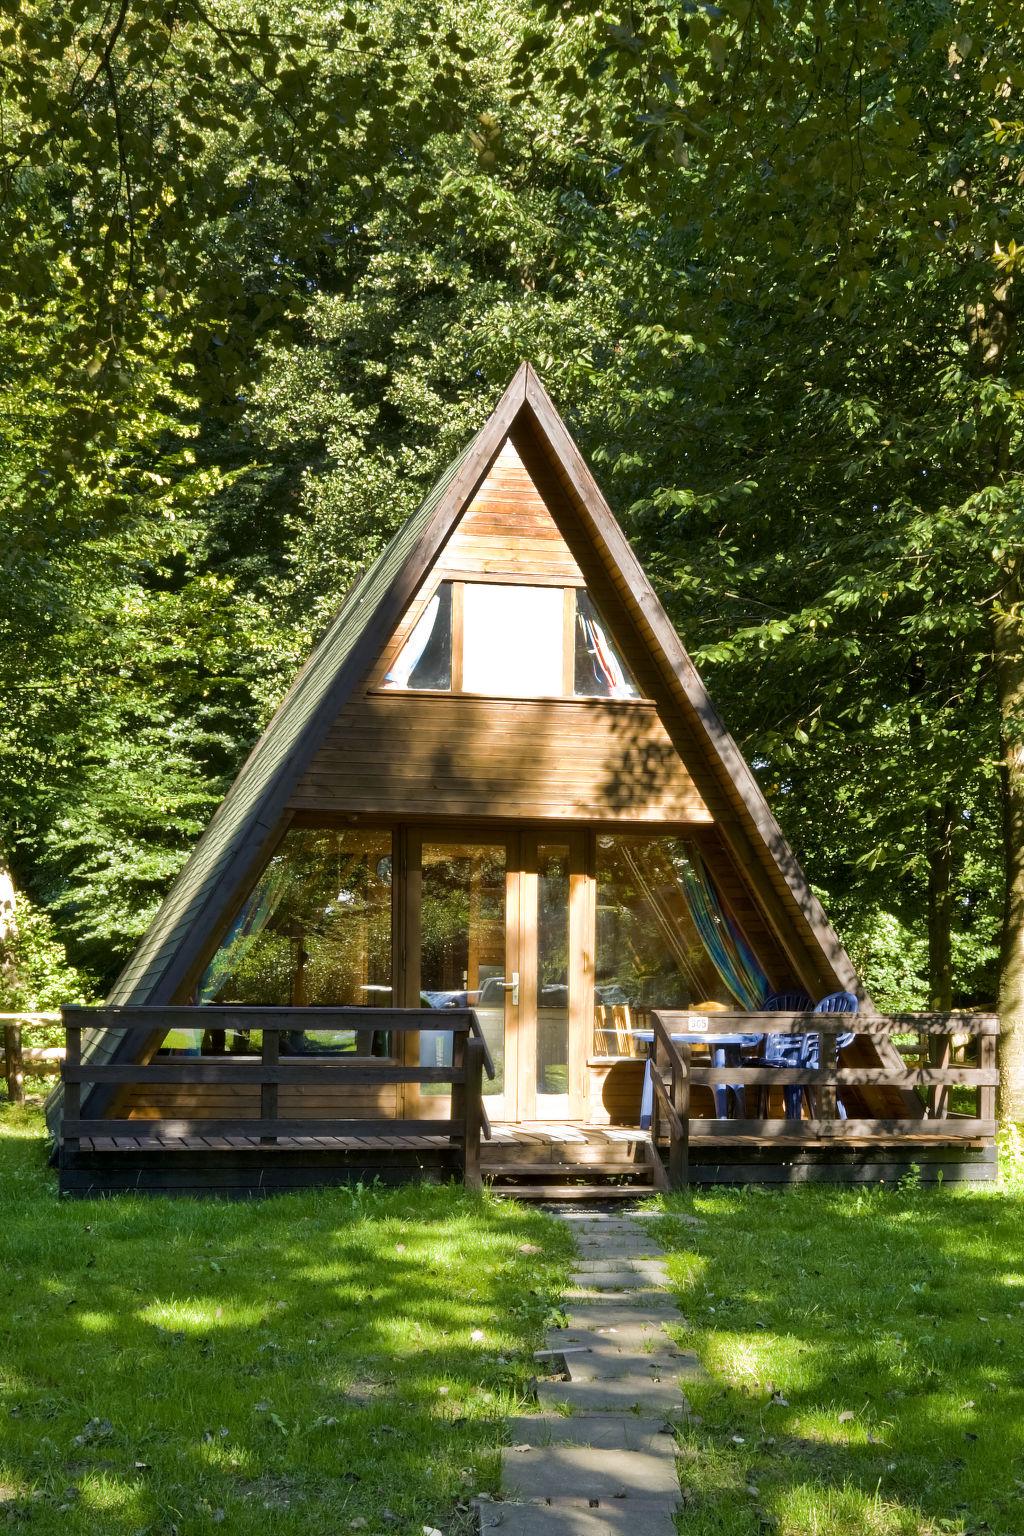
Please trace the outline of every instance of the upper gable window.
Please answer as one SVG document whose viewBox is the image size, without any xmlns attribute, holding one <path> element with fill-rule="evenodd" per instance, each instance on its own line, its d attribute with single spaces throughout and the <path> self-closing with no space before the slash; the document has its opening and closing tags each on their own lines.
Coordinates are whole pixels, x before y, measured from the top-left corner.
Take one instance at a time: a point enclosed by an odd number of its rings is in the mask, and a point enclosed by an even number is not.
<svg viewBox="0 0 1024 1536">
<path fill-rule="evenodd" d="M 463 690 L 472 693 L 516 697 L 557 696 L 563 692 L 563 653 L 564 601 L 562 588 L 472 583 L 465 586 L 463 629 Z"/>
<path fill-rule="evenodd" d="M 385 689 L 461 693 L 497 697 L 567 697 L 633 699 L 640 697 L 635 681 L 587 591 L 578 588 L 520 583 L 443 581 L 430 598 L 383 679 Z"/>
</svg>

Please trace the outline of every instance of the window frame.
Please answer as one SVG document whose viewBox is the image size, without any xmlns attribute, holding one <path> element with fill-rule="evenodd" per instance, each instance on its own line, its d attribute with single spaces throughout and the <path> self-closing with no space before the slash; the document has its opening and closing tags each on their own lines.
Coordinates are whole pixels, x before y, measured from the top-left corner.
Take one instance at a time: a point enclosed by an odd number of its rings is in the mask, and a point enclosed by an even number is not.
<svg viewBox="0 0 1024 1536">
<path fill-rule="evenodd" d="M 474 580 L 443 576 L 430 586 L 424 588 L 411 605 L 374 672 L 368 692 L 394 697 L 533 700 L 586 705 L 651 706 L 653 701 L 642 691 L 627 658 L 621 657 L 622 667 L 638 691 L 634 695 L 622 696 L 575 693 L 575 676 L 577 615 L 577 591 L 584 591 L 613 639 L 598 604 L 582 582 L 553 581 L 516 573 Z M 464 686 L 465 588 L 471 586 L 557 587 L 561 589 L 563 606 L 561 692 L 556 694 L 509 694 L 490 691 L 466 690 Z M 445 581 L 451 585 L 451 687 L 445 690 L 393 686 L 386 679 L 435 594 Z"/>
</svg>

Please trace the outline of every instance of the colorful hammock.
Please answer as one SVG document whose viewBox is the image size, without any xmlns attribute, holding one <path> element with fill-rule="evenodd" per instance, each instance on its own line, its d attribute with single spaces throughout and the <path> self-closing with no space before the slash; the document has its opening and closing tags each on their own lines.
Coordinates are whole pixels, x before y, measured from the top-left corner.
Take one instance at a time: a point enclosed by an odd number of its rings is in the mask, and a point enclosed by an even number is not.
<svg viewBox="0 0 1024 1536">
<path fill-rule="evenodd" d="M 769 990 L 768 979 L 735 920 L 724 905 L 695 846 L 687 844 L 682 870 L 682 886 L 689 910 L 705 948 L 719 975 L 744 1010 L 756 1011 Z"/>
</svg>

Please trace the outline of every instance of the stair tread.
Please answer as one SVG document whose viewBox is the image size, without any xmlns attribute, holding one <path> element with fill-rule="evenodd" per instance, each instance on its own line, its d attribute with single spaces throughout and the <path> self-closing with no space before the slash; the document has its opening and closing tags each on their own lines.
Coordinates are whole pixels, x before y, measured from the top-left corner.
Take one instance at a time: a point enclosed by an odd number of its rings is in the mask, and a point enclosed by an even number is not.
<svg viewBox="0 0 1024 1536">
<path fill-rule="evenodd" d="M 529 1183 L 491 1187 L 491 1194 L 520 1199 L 582 1199 L 607 1200 L 636 1198 L 638 1194 L 650 1191 L 653 1186 L 648 1182 L 625 1185 L 595 1185 L 573 1184 L 544 1185 Z"/>
</svg>

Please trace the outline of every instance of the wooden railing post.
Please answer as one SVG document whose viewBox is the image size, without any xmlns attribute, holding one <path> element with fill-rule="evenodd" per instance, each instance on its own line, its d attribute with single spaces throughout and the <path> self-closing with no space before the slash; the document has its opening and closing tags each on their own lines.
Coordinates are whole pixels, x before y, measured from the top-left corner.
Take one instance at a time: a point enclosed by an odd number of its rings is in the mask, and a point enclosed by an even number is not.
<svg viewBox="0 0 1024 1536">
<path fill-rule="evenodd" d="M 812 1090 L 812 1103 L 816 1103 L 817 1114 L 824 1121 L 835 1121 L 838 1117 L 838 1103 L 836 1082 L 822 1084 L 816 1091 Z M 837 1029 L 820 1035 L 819 1063 L 829 1072 L 835 1074 L 838 1064 L 837 1037 L 841 1031 Z"/>
<path fill-rule="evenodd" d="M 674 1126 L 670 1144 L 669 1173 L 670 1188 L 683 1189 L 688 1183 L 688 1162 L 690 1099 L 690 1045 L 686 1042 L 676 1042 L 677 1059 L 673 1064 L 671 1087 L 672 1104 L 681 1125 L 681 1131 Z"/>
<path fill-rule="evenodd" d="M 19 1104 L 24 1102 L 24 1082 L 21 1025 L 17 1023 L 6 1023 L 4 1029 L 5 1073 L 8 1099 L 11 1104 Z"/>
<path fill-rule="evenodd" d="M 68 1121 L 78 1121 L 81 1116 L 81 1085 L 77 1078 L 81 1063 L 81 1027 L 74 1024 L 65 1024 L 66 1041 L 65 1058 L 61 1068 L 64 1084 L 61 1141 L 59 1151 L 61 1167 L 69 1167 L 79 1152 L 80 1144 L 77 1135 L 69 1137 L 63 1134 L 63 1124 Z"/>
<path fill-rule="evenodd" d="M 951 1065 L 951 1036 L 949 1032 L 939 1035 L 929 1035 L 928 1065 L 945 1069 Z M 927 1090 L 928 1114 L 931 1119 L 945 1119 L 948 1115 L 949 1090 L 946 1084 L 931 1084 Z M 984 1065 L 984 1035 L 979 1041 L 979 1065 Z"/>
<path fill-rule="evenodd" d="M 465 1040 L 464 1060 L 465 1070 L 463 1123 L 464 1165 L 464 1181 L 466 1189 L 478 1191 L 482 1188 L 481 1161 L 482 1092 L 484 1051 L 483 1043 L 475 1038 L 466 1039 Z"/>
<path fill-rule="evenodd" d="M 277 1067 L 280 1057 L 280 1032 L 275 1028 L 263 1028 L 262 1033 L 262 1047 L 261 1060 L 264 1068 Z M 278 1086 L 276 1082 L 265 1081 L 260 1084 L 260 1120 L 276 1120 L 278 1116 Z M 277 1140 L 276 1134 L 261 1135 L 261 1144 L 276 1144 Z"/>
<path fill-rule="evenodd" d="M 466 1064 L 468 1037 L 466 1032 L 453 1032 L 452 1043 L 452 1055 L 453 1077 L 462 1076 L 463 1081 L 453 1081 L 451 1096 L 451 1117 L 453 1124 L 451 1139 L 454 1143 L 462 1139 L 466 1113 L 467 1097 L 464 1076 Z"/>
</svg>

